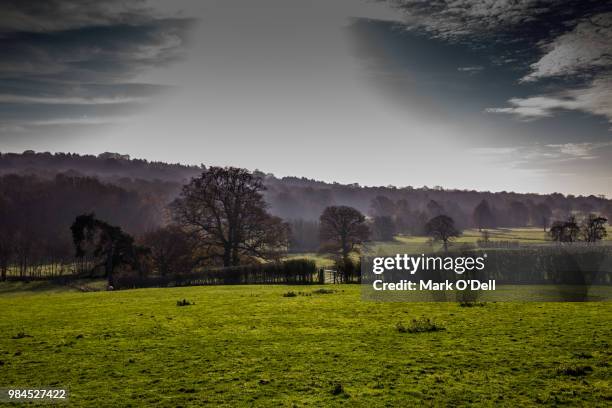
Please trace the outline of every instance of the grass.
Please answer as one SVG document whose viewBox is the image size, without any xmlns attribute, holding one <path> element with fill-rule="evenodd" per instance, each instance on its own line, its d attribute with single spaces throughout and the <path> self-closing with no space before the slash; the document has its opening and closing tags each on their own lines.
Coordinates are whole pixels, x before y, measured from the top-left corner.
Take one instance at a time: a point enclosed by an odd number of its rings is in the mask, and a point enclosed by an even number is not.
<svg viewBox="0 0 612 408">
<path fill-rule="evenodd" d="M 368 243 L 364 252 L 374 255 L 382 255 L 396 253 L 407 253 L 430 252 L 441 248 L 441 244 L 436 243 L 432 244 L 429 237 L 423 236 L 407 236 L 399 235 L 392 241 L 380 241 Z M 497 242 L 502 241 L 517 243 L 521 245 L 551 243 L 546 233 L 541 228 L 529 227 L 523 228 L 506 228 L 488 229 L 490 242 Z M 458 246 L 462 244 L 473 244 L 482 239 L 482 232 L 477 229 L 467 229 L 462 232 L 461 236 L 456 239 L 452 242 L 451 246 Z M 608 241 L 612 240 L 612 229 L 608 227 L 608 235 L 606 239 Z M 308 258 L 308 253 L 304 255 Z"/>
<path fill-rule="evenodd" d="M 529 406 L 533 405 L 604 406 L 612 403 L 612 303 L 487 303 L 486 307 L 465 308 L 455 303 L 378 303 L 361 301 L 359 286 L 216 286 L 87 293 L 49 288 L 36 291 L 11 290 L 6 282 L 0 286 L 0 387 L 67 387 L 74 406 L 201 406 L 205 404 L 227 406 L 413 406 L 459 406 L 473 404 L 485 406 Z M 403 322 L 410 328 L 415 320 L 420 330 L 400 332 L 396 323 Z M 310 296 L 282 297 L 290 291 L 314 293 Z M 177 307 L 177 299 L 189 299 L 190 307 Z M 335 289 L 334 293 L 315 295 L 318 288 Z M 445 330 L 432 330 L 428 321 Z"/>
</svg>

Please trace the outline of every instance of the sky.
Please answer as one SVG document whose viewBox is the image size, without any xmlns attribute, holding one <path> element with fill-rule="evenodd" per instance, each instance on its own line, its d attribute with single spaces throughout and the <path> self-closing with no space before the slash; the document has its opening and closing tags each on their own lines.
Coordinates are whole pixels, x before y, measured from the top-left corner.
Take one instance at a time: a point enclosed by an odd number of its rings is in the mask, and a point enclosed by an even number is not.
<svg viewBox="0 0 612 408">
<path fill-rule="evenodd" d="M 43 2 L 0 1 L 0 152 L 43 151 L 97 154 L 108 150 L 146 159 L 190 164 L 231 165 L 273 173 L 364 185 L 433 186 L 496 191 L 612 195 L 612 4 L 600 1 L 490 0 L 379 0 L 163 0 L 137 1 L 51 0 Z"/>
</svg>

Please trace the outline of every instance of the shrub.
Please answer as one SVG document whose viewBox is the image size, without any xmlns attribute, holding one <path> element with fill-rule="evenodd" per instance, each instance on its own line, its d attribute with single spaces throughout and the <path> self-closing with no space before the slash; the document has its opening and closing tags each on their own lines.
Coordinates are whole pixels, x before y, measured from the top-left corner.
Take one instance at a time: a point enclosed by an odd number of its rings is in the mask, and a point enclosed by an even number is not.
<svg viewBox="0 0 612 408">
<path fill-rule="evenodd" d="M 178 301 L 177 302 L 177 306 L 184 306 L 195 305 L 195 302 L 190 302 L 189 300 L 183 299 Z"/>
<path fill-rule="evenodd" d="M 311 291 L 314 294 L 332 294 L 336 292 L 336 290 L 323 288 L 322 288 Z"/>
<path fill-rule="evenodd" d="M 582 376 L 586 375 L 593 370 L 591 366 L 569 365 L 564 365 L 556 369 L 558 374 L 562 375 L 575 376 Z"/>
<path fill-rule="evenodd" d="M 579 353 L 575 353 L 574 356 L 580 359 L 589 359 L 593 358 L 593 354 L 589 352 L 577 352 Z"/>
<path fill-rule="evenodd" d="M 156 287 L 210 285 L 253 284 L 308 284 L 315 283 L 318 278 L 316 265 L 313 260 L 305 259 L 292 259 L 281 262 L 259 263 L 229 267 L 204 267 L 192 272 L 163 276 L 139 276 L 135 274 L 118 274 L 114 277 L 115 289 L 121 289 L 144 287 Z"/>
<path fill-rule="evenodd" d="M 31 338 L 32 336 L 27 334 L 22 330 L 17 333 L 17 334 L 12 337 L 12 339 L 16 339 Z"/>
<path fill-rule="evenodd" d="M 460 307 L 483 307 L 487 304 L 483 302 L 466 301 L 462 301 L 458 303 Z"/>
<path fill-rule="evenodd" d="M 401 333 L 414 333 L 433 332 L 445 330 L 445 328 L 438 324 L 432 321 L 428 318 L 423 317 L 421 318 L 412 320 L 409 326 L 404 326 L 403 323 L 399 322 L 396 325 L 396 329 Z"/>
<path fill-rule="evenodd" d="M 335 262 L 334 267 L 338 272 L 340 282 L 345 283 L 361 283 L 361 262 L 359 261 L 356 262 L 350 259 L 345 260 L 340 259 Z"/>
<path fill-rule="evenodd" d="M 298 295 L 295 292 L 291 291 L 285 293 L 281 296 L 286 297 L 295 297 Z"/>
<path fill-rule="evenodd" d="M 346 393 L 341 383 L 335 383 L 331 391 L 332 395 L 339 395 L 344 394 Z"/>
</svg>

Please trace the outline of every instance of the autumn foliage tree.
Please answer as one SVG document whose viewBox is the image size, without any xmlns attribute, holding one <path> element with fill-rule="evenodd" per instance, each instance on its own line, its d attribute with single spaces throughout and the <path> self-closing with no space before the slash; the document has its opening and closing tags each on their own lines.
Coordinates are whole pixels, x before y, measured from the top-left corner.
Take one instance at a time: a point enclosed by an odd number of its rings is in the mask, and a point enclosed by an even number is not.
<svg viewBox="0 0 612 408">
<path fill-rule="evenodd" d="M 234 266 L 257 259 L 274 259 L 287 250 L 289 227 L 281 219 L 268 214 L 262 194 L 265 188 L 261 178 L 244 169 L 229 167 L 210 167 L 183 187 L 181 194 L 171 205 L 174 220 L 188 233 L 193 236 L 198 246 L 199 258 L 201 262 L 217 262 L 226 267 Z"/>
<path fill-rule="evenodd" d="M 328 251 L 337 253 L 341 256 L 344 263 L 348 263 L 350 253 L 356 250 L 359 245 L 369 238 L 370 231 L 365 221 L 365 216 L 360 212 L 354 208 L 346 206 L 330 206 L 325 209 L 320 217 L 320 237 L 322 249 Z"/>
</svg>

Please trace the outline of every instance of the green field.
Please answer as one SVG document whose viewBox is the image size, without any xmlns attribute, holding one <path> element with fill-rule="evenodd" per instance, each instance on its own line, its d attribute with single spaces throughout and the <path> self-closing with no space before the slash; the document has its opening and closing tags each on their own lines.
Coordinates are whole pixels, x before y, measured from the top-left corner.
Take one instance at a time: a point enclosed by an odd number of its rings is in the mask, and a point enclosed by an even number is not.
<svg viewBox="0 0 612 408">
<path fill-rule="evenodd" d="M 458 406 L 474 403 L 485 406 L 528 406 L 536 404 L 578 406 L 609 406 L 612 402 L 612 303 L 489 303 L 481 307 L 461 307 L 455 303 L 374 303 L 361 301 L 358 285 L 324 286 L 334 293 L 314 294 L 315 286 L 223 286 L 84 293 L 53 288 L 40 284 L 0 284 L 0 388 L 67 387 L 73 406 L 200 406 L 205 404 L 232 406 L 412 406 Z M 444 330 L 419 333 L 399 332 L 397 323 L 409 328 L 412 320 L 425 316 Z M 178 307 L 176 301 L 184 298 L 196 304 Z M 282 295 L 290 291 L 303 293 L 291 298 Z"/>
<path fill-rule="evenodd" d="M 442 244 L 432 243 L 430 238 L 426 236 L 415 236 L 397 235 L 393 241 L 378 241 L 368 242 L 363 249 L 365 253 L 374 254 L 407 253 L 426 252 L 440 249 Z M 541 228 L 528 227 L 524 228 L 510 228 L 488 229 L 490 242 L 515 242 L 522 245 L 551 243 L 546 234 Z M 305 258 L 314 260 L 318 267 L 329 268 L 333 267 L 334 261 L 329 255 L 316 253 L 298 253 L 290 254 L 286 259 L 299 258 Z M 482 233 L 476 229 L 468 229 L 462 232 L 461 236 L 454 240 L 451 245 L 474 244 L 482 238 Z M 609 229 L 609 234 L 608 239 L 612 239 L 612 229 Z"/>
<path fill-rule="evenodd" d="M 368 242 L 364 251 L 374 255 L 379 254 L 428 252 L 441 249 L 441 244 L 437 243 L 432 243 L 430 238 L 426 236 L 406 236 L 400 235 L 395 237 L 395 240 L 390 242 Z M 546 244 L 552 243 L 547 235 L 541 228 L 527 227 L 523 228 L 506 228 L 488 229 L 490 243 L 502 242 L 509 243 L 515 243 L 521 245 Z M 459 246 L 463 244 L 473 244 L 482 239 L 482 232 L 475 229 L 467 229 L 462 232 L 461 236 L 452 241 L 451 246 Z M 608 227 L 608 235 L 605 240 L 608 241 L 612 240 L 612 228 Z"/>
</svg>

